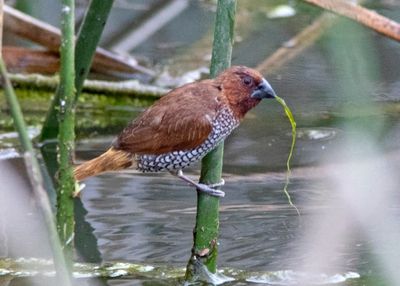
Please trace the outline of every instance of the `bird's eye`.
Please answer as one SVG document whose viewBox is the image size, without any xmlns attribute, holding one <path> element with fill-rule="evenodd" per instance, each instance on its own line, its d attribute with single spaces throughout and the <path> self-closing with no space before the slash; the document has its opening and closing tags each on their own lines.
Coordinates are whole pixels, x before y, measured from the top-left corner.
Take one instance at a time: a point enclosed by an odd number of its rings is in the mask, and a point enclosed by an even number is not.
<svg viewBox="0 0 400 286">
<path fill-rule="evenodd" d="M 243 83 L 248 86 L 252 85 L 253 81 L 253 79 L 251 77 L 247 76 L 243 78 Z"/>
</svg>

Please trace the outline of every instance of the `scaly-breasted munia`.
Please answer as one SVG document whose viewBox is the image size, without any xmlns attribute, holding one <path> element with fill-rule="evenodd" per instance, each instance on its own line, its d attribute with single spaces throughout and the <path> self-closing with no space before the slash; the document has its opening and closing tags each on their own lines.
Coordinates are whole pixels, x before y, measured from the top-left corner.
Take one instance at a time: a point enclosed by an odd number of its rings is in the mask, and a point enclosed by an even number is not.
<svg viewBox="0 0 400 286">
<path fill-rule="evenodd" d="M 264 98 L 275 98 L 275 92 L 259 72 L 245 66 L 234 66 L 221 73 L 214 79 L 204 80 L 184 85 L 169 92 L 128 125 L 118 136 L 114 141 L 110 149 L 98 157 L 82 164 L 75 168 L 74 173 L 76 180 L 81 180 L 100 173 L 132 167 L 142 172 L 150 172 L 169 171 L 194 186 L 200 190 L 216 196 L 224 196 L 223 192 L 206 185 L 197 183 L 182 174 L 182 169 L 199 160 L 212 150 L 230 134 L 238 125 L 248 111 L 254 107 Z"/>
</svg>

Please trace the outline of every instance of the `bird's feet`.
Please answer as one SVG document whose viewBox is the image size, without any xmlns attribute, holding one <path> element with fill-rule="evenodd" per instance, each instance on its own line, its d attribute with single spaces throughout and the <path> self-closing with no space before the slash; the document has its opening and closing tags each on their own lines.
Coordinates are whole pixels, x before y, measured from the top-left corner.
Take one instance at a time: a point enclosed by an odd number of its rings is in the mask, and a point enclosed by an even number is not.
<svg viewBox="0 0 400 286">
<path fill-rule="evenodd" d="M 214 189 L 214 185 L 218 185 L 220 183 L 216 184 L 208 185 L 200 183 L 196 183 L 196 186 L 197 190 L 205 193 L 212 196 L 219 197 L 223 197 L 225 196 L 225 192 L 222 191 L 217 189 Z"/>
<path fill-rule="evenodd" d="M 208 187 L 213 188 L 220 187 L 225 185 L 225 181 L 222 177 L 221 180 L 219 183 L 215 183 L 213 184 L 207 185 Z"/>
<path fill-rule="evenodd" d="M 81 192 L 86 186 L 85 184 L 81 183 L 80 183 L 76 181 L 75 184 L 75 190 L 72 195 L 73 198 L 80 197 Z"/>
<path fill-rule="evenodd" d="M 224 197 L 226 193 L 220 190 L 214 188 L 222 186 L 226 183 L 225 182 L 222 178 L 221 182 L 214 184 L 208 185 L 200 183 L 197 183 L 192 180 L 188 177 L 183 174 L 182 170 L 180 170 L 175 173 L 171 172 L 174 175 L 188 183 L 193 186 L 197 188 L 197 190 L 205 193 L 212 196 L 219 197 Z"/>
</svg>

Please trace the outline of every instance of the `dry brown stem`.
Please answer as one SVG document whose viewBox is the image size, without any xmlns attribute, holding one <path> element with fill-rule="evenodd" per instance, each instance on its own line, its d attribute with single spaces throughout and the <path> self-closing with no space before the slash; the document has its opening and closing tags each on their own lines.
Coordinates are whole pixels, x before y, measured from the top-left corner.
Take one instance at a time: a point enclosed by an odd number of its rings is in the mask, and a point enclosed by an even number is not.
<svg viewBox="0 0 400 286">
<path fill-rule="evenodd" d="M 3 49 L 3 57 L 9 71 L 15 73 L 29 73 L 50 74 L 54 74 L 58 72 L 59 68 L 59 57 L 58 52 L 54 52 L 46 50 L 36 50 L 28 48 L 17 47 L 13 47 L 5 46 Z"/>
<path fill-rule="evenodd" d="M 46 23 L 32 17 L 10 7 L 4 4 L 4 27 L 7 31 L 43 46 L 52 51 L 58 52 L 61 41 L 61 33 L 59 29 Z M 131 73 L 138 72 L 150 75 L 154 75 L 153 72 L 144 67 L 140 66 L 132 57 L 126 57 L 121 55 L 115 54 L 101 48 L 97 48 L 95 57 L 93 63 L 93 67 L 97 70 L 103 71 L 106 70 L 110 70 L 123 73 Z"/>
<path fill-rule="evenodd" d="M 334 21 L 335 17 L 329 14 L 324 13 L 315 20 L 314 22 L 288 41 L 284 43 L 282 47 L 277 50 L 270 56 L 255 68 L 264 74 L 270 74 L 277 70 L 301 53 L 315 42 L 327 28 L 331 26 Z"/>
<path fill-rule="evenodd" d="M 339 15 L 344 16 L 351 19 L 356 21 L 384 35 L 397 41 L 400 41 L 400 24 L 381 15 L 375 12 L 361 6 L 357 4 L 342 0 L 302 0 L 308 3 L 318 6 L 322 8 L 333 12 Z"/>
</svg>

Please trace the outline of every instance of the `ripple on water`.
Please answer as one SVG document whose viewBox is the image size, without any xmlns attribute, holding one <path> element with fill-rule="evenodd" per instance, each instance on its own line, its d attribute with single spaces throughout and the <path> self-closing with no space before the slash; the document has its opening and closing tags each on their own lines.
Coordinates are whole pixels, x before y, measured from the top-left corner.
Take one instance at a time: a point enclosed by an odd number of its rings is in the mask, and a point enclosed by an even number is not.
<svg viewBox="0 0 400 286">
<path fill-rule="evenodd" d="M 321 127 L 314 127 L 312 128 L 298 128 L 297 131 L 297 137 L 300 139 L 306 140 L 321 141 L 331 140 L 337 137 L 340 131 L 340 130 L 335 128 Z"/>
<path fill-rule="evenodd" d="M 333 284 L 342 283 L 350 279 L 360 278 L 359 274 L 355 272 L 349 272 L 342 274 L 334 274 L 330 275 L 324 274 L 315 274 L 302 272 L 298 272 L 290 270 L 285 270 L 283 271 L 279 271 L 273 272 L 266 274 L 252 276 L 246 279 L 247 282 L 260 283 L 271 285 L 329 285 Z"/>
</svg>

